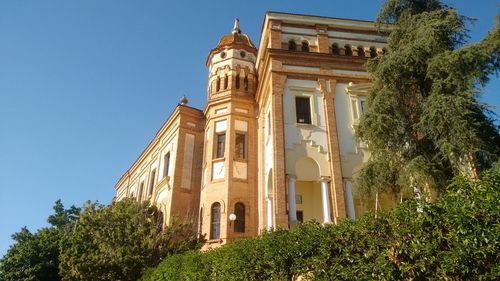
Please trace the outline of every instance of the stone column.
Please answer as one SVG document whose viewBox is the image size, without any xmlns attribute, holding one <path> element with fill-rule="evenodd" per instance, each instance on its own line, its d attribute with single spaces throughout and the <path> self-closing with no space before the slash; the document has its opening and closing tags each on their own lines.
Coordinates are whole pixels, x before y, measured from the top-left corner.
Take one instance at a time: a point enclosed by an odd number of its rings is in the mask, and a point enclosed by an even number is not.
<svg viewBox="0 0 500 281">
<path fill-rule="evenodd" d="M 288 200 L 289 206 L 288 211 L 289 221 L 289 225 L 292 226 L 297 222 L 296 211 L 295 190 L 295 181 L 296 179 L 294 175 L 287 175 L 288 177 Z"/>
<path fill-rule="evenodd" d="M 352 190 L 352 185 L 351 181 L 346 180 L 345 183 L 345 194 L 347 206 L 347 210 L 348 216 L 351 220 L 354 220 L 355 218 L 355 212 L 353 199 Z"/>
<path fill-rule="evenodd" d="M 267 214 L 266 218 L 267 224 L 267 228 L 268 230 L 272 230 L 273 226 L 272 211 L 272 197 L 268 196 L 266 197 L 267 209 Z"/>
<path fill-rule="evenodd" d="M 329 189 L 329 179 L 326 177 L 321 177 L 321 181 L 320 179 L 321 185 L 322 202 L 323 210 L 323 223 L 330 223 L 331 221 L 331 217 L 330 213 L 328 189 Z"/>
</svg>

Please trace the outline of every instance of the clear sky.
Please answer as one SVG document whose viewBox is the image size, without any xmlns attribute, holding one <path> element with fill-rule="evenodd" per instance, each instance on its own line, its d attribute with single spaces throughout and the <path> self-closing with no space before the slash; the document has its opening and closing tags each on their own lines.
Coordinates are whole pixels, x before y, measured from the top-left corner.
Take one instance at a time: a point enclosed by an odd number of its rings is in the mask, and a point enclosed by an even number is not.
<svg viewBox="0 0 500 281">
<path fill-rule="evenodd" d="M 191 106 L 202 108 L 205 104 L 207 71 L 204 63 L 208 53 L 222 35 L 230 32 L 235 17 L 240 18 L 240 27 L 257 44 L 265 11 L 278 11 L 347 18 L 373 20 L 381 2 L 373 0 L 285 1 L 201 1 L 110 0 L 1 0 L 0 5 L 0 256 L 4 254 L 11 242 L 10 235 L 26 225 L 32 231 L 47 225 L 46 218 L 51 213 L 54 201 L 60 198 L 66 206 L 75 205 L 80 206 L 87 200 L 97 200 L 108 204 L 114 196 L 114 183 L 139 155 L 174 108 L 180 96 L 187 95 Z M 496 0 L 466 1 L 446 1 L 464 14 L 478 19 L 471 27 L 471 41 L 480 40 L 493 25 L 495 14 L 499 12 Z M 500 98 L 496 95 L 500 80 L 494 76 L 485 91 L 484 100 L 498 108 L 494 110 L 499 114 Z"/>
</svg>

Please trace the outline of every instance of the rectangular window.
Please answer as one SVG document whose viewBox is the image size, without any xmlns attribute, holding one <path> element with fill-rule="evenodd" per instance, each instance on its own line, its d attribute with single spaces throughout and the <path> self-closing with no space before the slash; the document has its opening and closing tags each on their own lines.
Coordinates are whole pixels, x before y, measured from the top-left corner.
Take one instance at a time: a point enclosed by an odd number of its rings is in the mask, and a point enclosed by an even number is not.
<svg viewBox="0 0 500 281">
<path fill-rule="evenodd" d="M 245 160 L 246 158 L 246 134 L 244 133 L 236 133 L 235 146 L 235 157 L 236 159 Z"/>
<path fill-rule="evenodd" d="M 138 201 L 141 201 L 142 199 L 142 195 L 144 187 L 144 181 L 141 181 L 139 186 L 138 197 L 137 196 Z"/>
<path fill-rule="evenodd" d="M 356 120 L 359 118 L 358 115 L 357 104 L 357 100 L 355 99 L 351 99 L 351 104 L 353 115 L 353 119 Z"/>
<path fill-rule="evenodd" d="M 216 136 L 216 158 L 220 158 L 224 157 L 225 147 L 225 139 L 226 135 L 225 132 L 223 133 L 218 133 Z"/>
<path fill-rule="evenodd" d="M 152 195 L 155 183 L 156 183 L 156 168 L 152 170 L 150 174 L 150 178 L 148 192 L 148 197 L 150 197 Z"/>
<path fill-rule="evenodd" d="M 359 98 L 359 109 L 360 113 L 359 117 L 361 117 L 365 112 L 365 103 L 366 103 L 365 99 L 361 98 Z"/>
<path fill-rule="evenodd" d="M 303 223 L 304 219 L 303 218 L 303 211 L 296 211 L 296 215 L 297 219 L 298 222 Z"/>
<path fill-rule="evenodd" d="M 163 173 L 163 177 L 164 177 L 168 176 L 169 172 L 170 158 L 170 152 L 167 152 L 164 156 L 163 162 L 164 161 Z"/>
<path fill-rule="evenodd" d="M 306 124 L 311 124 L 311 113 L 310 102 L 310 98 L 306 97 L 297 97 L 295 98 L 296 106 L 296 116 L 297 120 L 296 121 L 297 123 Z"/>
</svg>

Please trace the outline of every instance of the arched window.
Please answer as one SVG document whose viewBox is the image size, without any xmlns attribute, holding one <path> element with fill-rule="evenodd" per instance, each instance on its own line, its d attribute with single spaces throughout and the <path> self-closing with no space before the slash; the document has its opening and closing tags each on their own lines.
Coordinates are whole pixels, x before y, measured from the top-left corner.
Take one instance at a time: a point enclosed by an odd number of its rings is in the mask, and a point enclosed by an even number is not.
<svg viewBox="0 0 500 281">
<path fill-rule="evenodd" d="M 370 57 L 373 58 L 377 57 L 377 52 L 375 47 L 370 47 Z"/>
<path fill-rule="evenodd" d="M 228 77 L 226 73 L 224 80 L 224 89 L 227 89 L 228 87 Z"/>
<path fill-rule="evenodd" d="M 248 83 L 248 78 L 249 77 L 245 76 L 244 80 L 243 84 L 244 82 L 244 90 L 247 91 L 248 91 L 249 84 Z"/>
<path fill-rule="evenodd" d="M 216 83 L 216 91 L 217 93 L 220 89 L 220 79 L 218 76 Z"/>
<path fill-rule="evenodd" d="M 358 53 L 358 57 L 365 57 L 365 55 L 364 48 L 360 46 L 360 47 L 357 48 Z"/>
<path fill-rule="evenodd" d="M 304 52 L 309 52 L 309 43 L 307 41 L 303 41 L 302 43 L 301 50 Z"/>
<path fill-rule="evenodd" d="M 211 223 L 210 234 L 209 238 L 212 239 L 219 239 L 220 237 L 220 225 L 221 207 L 220 203 L 216 202 L 212 204 L 211 209 Z"/>
<path fill-rule="evenodd" d="M 346 45 L 344 46 L 345 50 L 345 55 L 348 56 L 352 56 L 352 50 L 350 45 Z"/>
<path fill-rule="evenodd" d="M 235 80 L 235 85 L 236 89 L 239 89 L 240 87 L 240 76 L 241 75 L 237 74 Z"/>
<path fill-rule="evenodd" d="M 332 45 L 332 54 L 336 55 L 340 55 L 338 54 L 340 53 L 338 45 L 335 43 L 333 44 Z"/>
<path fill-rule="evenodd" d="M 288 43 L 288 49 L 292 51 L 295 51 L 296 49 L 296 44 L 294 40 L 290 40 Z"/>
<path fill-rule="evenodd" d="M 237 203 L 236 203 L 234 208 L 234 212 L 236 216 L 236 220 L 234 222 L 234 232 L 241 232 L 241 233 L 245 232 L 245 206 L 243 203 L 239 202 Z"/>
</svg>

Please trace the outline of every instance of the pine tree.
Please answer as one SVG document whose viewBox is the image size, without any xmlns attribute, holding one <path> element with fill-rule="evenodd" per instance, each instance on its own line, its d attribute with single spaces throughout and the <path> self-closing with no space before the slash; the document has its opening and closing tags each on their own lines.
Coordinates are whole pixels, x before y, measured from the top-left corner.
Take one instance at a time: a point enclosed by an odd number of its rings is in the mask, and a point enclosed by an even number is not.
<svg viewBox="0 0 500 281">
<path fill-rule="evenodd" d="M 491 111 L 478 99 L 482 88 L 487 82 L 489 76 L 496 73 L 500 66 L 500 17 L 495 27 L 482 41 L 472 44 L 465 44 L 468 38 L 467 24 L 473 21 L 438 0 L 387 0 L 383 5 L 377 18 L 377 24 L 389 30 L 387 53 L 368 62 L 366 66 L 373 79 L 373 85 L 367 103 L 367 109 L 357 129 L 357 137 L 368 145 L 372 157 L 357 176 L 356 184 L 359 191 L 368 195 L 389 189 L 394 193 L 431 188 L 439 190 L 455 175 L 460 174 L 470 177 L 491 166 L 497 159 L 500 152 L 500 136 Z"/>
</svg>

